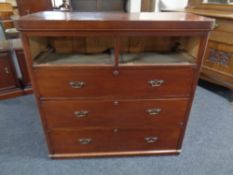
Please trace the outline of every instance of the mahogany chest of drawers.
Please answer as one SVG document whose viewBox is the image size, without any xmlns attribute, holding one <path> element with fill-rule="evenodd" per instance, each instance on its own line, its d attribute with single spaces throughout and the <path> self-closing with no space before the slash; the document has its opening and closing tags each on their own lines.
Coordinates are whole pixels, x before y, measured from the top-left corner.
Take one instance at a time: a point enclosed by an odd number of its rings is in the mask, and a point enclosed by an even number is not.
<svg viewBox="0 0 233 175">
<path fill-rule="evenodd" d="M 94 156 L 142 155 L 159 154 L 176 154 L 180 152 L 183 138 L 199 74 L 200 67 L 208 38 L 208 34 L 212 27 L 214 21 L 208 18 L 184 13 L 135 13 L 131 14 L 121 13 L 89 13 L 67 12 L 42 12 L 24 16 L 17 20 L 17 27 L 21 34 L 28 67 L 31 74 L 33 87 L 35 92 L 48 145 L 50 157 L 55 158 L 87 157 Z"/>
</svg>

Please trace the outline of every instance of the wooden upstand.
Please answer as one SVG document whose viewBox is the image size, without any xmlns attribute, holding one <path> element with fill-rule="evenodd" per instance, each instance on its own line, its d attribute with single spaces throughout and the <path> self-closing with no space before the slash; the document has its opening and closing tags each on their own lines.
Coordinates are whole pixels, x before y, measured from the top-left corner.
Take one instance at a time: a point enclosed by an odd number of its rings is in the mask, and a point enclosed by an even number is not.
<svg viewBox="0 0 233 175">
<path fill-rule="evenodd" d="M 17 20 L 17 28 L 21 33 L 27 60 L 32 76 L 32 84 L 34 88 L 49 149 L 50 157 L 55 158 L 131 155 L 178 154 L 181 150 L 181 146 L 199 74 L 200 67 L 206 46 L 209 32 L 212 28 L 214 20 L 208 18 L 184 13 L 137 13 L 133 14 L 119 13 L 94 13 L 60 12 L 43 12 L 25 16 Z"/>
</svg>

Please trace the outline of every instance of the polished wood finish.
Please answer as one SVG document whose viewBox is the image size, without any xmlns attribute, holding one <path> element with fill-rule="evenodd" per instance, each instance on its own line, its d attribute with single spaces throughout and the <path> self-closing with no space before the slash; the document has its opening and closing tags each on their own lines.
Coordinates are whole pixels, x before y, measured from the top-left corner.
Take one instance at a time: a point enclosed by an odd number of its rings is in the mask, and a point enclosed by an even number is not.
<svg viewBox="0 0 233 175">
<path fill-rule="evenodd" d="M 48 0 L 33 1 L 23 0 L 16 0 L 17 5 L 19 13 L 21 16 L 37 12 L 43 11 L 52 10 L 52 1 Z"/>
<path fill-rule="evenodd" d="M 123 13 L 92 13 L 58 12 L 44 12 L 25 16 L 16 21 L 17 26 L 20 31 L 24 45 L 26 59 L 39 108 L 49 150 L 49 156 L 53 158 L 62 158 L 129 155 L 179 154 L 192 103 L 209 32 L 213 25 L 213 20 L 195 15 L 183 13 L 160 13 L 156 14 L 142 13 L 127 14 Z M 160 57 L 154 57 L 157 63 L 137 64 L 125 64 L 122 60 L 122 54 L 153 51 L 157 53 L 162 50 L 165 55 L 178 50 L 184 51 L 193 62 L 159 62 Z M 107 53 L 112 53 L 113 58 L 111 64 L 99 63 L 86 64 L 68 63 L 57 64 L 47 60 L 49 53 L 56 53 L 53 58 L 62 54 L 67 54 L 63 59 L 67 61 L 69 54 L 78 54 L 97 55 L 103 52 L 107 48 Z M 163 49 L 154 48 L 161 46 L 152 42 L 153 37 L 157 37 Z M 70 48 L 61 49 L 65 45 Z M 114 38 L 109 41 L 106 37 Z M 104 39 L 100 41 L 97 36 Z M 164 41 L 160 38 L 164 36 Z M 101 47 L 97 44 L 101 42 Z M 172 53 L 171 57 L 176 56 Z M 141 42 L 138 37 L 142 38 Z"/>
<path fill-rule="evenodd" d="M 42 101 L 42 110 L 44 111 L 47 123 L 49 128 L 96 128 L 100 127 L 109 128 L 124 127 L 122 128 L 133 127 L 146 127 L 144 128 L 164 127 L 167 125 L 178 127 L 182 126 L 183 121 L 188 103 L 188 99 L 173 99 L 169 100 L 165 99 L 157 100 L 152 99 L 140 100 L 119 100 L 75 100 L 67 101 L 69 100 L 61 101 Z M 86 110 L 86 115 L 81 113 Z M 153 109 L 158 111 L 153 113 Z M 131 123 L 127 122 L 129 121 L 134 121 Z"/>
<path fill-rule="evenodd" d="M 87 13 L 89 12 L 75 13 L 54 11 L 55 12 L 42 12 L 24 16 L 18 20 L 18 23 L 16 23 L 18 30 L 31 31 L 46 31 L 42 33 L 47 36 L 49 31 L 52 37 L 57 34 L 52 31 L 56 30 L 61 31 L 72 31 L 79 30 L 84 32 L 84 35 L 89 32 L 98 31 L 106 32 L 108 31 L 113 32 L 120 31 L 125 32 L 134 31 L 140 34 L 143 31 L 153 31 L 156 36 L 156 34 L 154 31 L 161 31 L 161 33 L 168 31 L 174 31 L 178 32 L 181 31 L 194 32 L 193 35 L 197 32 L 203 31 L 201 32 L 209 31 L 209 29 L 213 27 L 213 21 L 211 20 L 206 21 L 207 18 L 193 15 L 188 13 L 147 13 L 113 13 L 110 15 L 103 13 Z M 90 33 L 90 35 L 100 35 L 97 33 Z M 177 35 L 176 33 L 168 35 Z M 127 33 L 128 37 L 131 34 Z M 135 35 L 133 32 L 131 35 Z M 79 21 L 78 23 L 75 21 Z M 69 33 L 73 35 L 73 33 Z M 145 33 L 142 35 L 146 35 Z"/>
<path fill-rule="evenodd" d="M 179 69 L 166 67 L 166 71 L 163 67 L 159 67 L 156 69 L 148 69 L 138 71 L 138 69 L 132 68 L 125 69 L 121 68 L 118 68 L 119 75 L 115 76 L 114 73 L 114 69 L 111 68 L 107 69 L 89 69 L 88 73 L 86 69 L 82 70 L 73 69 L 65 70 L 43 70 L 45 69 L 36 70 L 34 74 L 37 80 L 38 88 L 41 98 L 63 98 L 67 97 L 72 98 L 85 98 L 102 97 L 111 98 L 115 97 L 123 98 L 128 96 L 128 94 L 131 94 L 131 97 L 145 97 L 150 98 L 163 97 L 189 97 L 191 90 L 191 84 L 193 76 L 193 69 L 184 67 Z M 152 87 L 148 82 L 151 80 L 158 78 L 166 82 L 160 87 Z M 81 81 L 85 82 L 85 86 L 81 89 L 77 89 L 73 88 L 69 83 L 74 81 Z M 93 78 L 95 77 L 100 77 L 97 79 Z M 98 89 L 95 87 L 98 86 Z"/>
<path fill-rule="evenodd" d="M 142 151 L 165 150 L 163 151 L 170 150 L 175 150 L 177 146 L 177 140 L 179 137 L 181 130 L 178 128 L 173 128 L 141 129 L 133 128 L 135 129 L 121 128 L 119 129 L 110 129 L 74 130 L 70 131 L 62 130 L 51 131 L 50 133 L 55 152 L 58 154 L 64 154 L 75 153 L 79 152 L 81 154 L 86 154 L 86 156 L 93 153 L 104 152 L 106 153 L 115 151 L 116 152 L 135 151 L 139 152 Z M 154 137 L 157 139 L 152 143 L 148 143 L 145 139 L 150 137 Z M 85 144 L 80 141 L 82 139 L 86 139 L 91 139 L 90 143 Z"/>
</svg>

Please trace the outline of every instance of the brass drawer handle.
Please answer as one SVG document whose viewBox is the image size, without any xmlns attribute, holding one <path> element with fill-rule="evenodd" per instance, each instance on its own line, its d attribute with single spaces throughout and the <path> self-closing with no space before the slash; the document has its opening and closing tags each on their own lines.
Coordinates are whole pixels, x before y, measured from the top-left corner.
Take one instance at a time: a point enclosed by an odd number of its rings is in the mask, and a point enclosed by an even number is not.
<svg viewBox="0 0 233 175">
<path fill-rule="evenodd" d="M 84 87 L 86 83 L 82 81 L 72 81 L 69 83 L 71 87 L 76 89 L 80 89 Z"/>
<path fill-rule="evenodd" d="M 87 117 L 89 112 L 87 111 L 75 111 L 74 114 L 77 118 L 82 118 Z"/>
<path fill-rule="evenodd" d="M 116 133 L 120 130 L 118 128 L 114 128 L 113 131 L 115 133 Z"/>
<path fill-rule="evenodd" d="M 163 80 L 149 80 L 148 83 L 153 87 L 158 87 L 162 85 L 162 83 L 163 85 L 165 81 Z"/>
<path fill-rule="evenodd" d="M 27 9 L 26 12 L 26 14 L 30 14 L 30 9 Z"/>
<path fill-rule="evenodd" d="M 158 137 L 150 136 L 151 137 L 146 137 L 144 138 L 147 144 L 148 142 L 148 144 L 155 143 L 158 139 Z"/>
<path fill-rule="evenodd" d="M 158 115 L 161 111 L 161 109 L 159 108 L 152 108 L 154 109 L 149 109 L 146 111 L 149 115 L 153 116 Z"/>
<path fill-rule="evenodd" d="M 218 28 L 219 26 L 219 25 L 216 21 L 214 24 L 214 29 Z"/>
<path fill-rule="evenodd" d="M 4 67 L 4 70 L 5 74 L 9 74 L 10 73 L 8 67 Z"/>
<path fill-rule="evenodd" d="M 92 140 L 91 138 L 82 138 L 78 140 L 80 144 L 85 145 L 89 144 L 93 141 Z"/>
</svg>

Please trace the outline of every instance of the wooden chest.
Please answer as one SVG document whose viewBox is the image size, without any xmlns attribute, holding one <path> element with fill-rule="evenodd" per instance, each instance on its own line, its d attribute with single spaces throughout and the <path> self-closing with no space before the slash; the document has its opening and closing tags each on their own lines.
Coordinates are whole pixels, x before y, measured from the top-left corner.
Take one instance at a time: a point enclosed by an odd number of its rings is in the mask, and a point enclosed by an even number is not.
<svg viewBox="0 0 233 175">
<path fill-rule="evenodd" d="M 233 20 L 232 9 L 233 11 L 232 5 L 222 5 L 222 8 L 220 9 L 221 5 L 206 4 L 204 7 L 198 6 L 192 9 L 188 9 L 188 11 L 198 15 L 202 15 L 216 19 L 215 27 L 213 31 L 210 36 L 202 68 L 201 69 L 201 78 L 214 83 L 225 87 L 231 90 L 233 90 L 233 39 L 232 41 L 233 35 Z M 233 101 L 233 92 L 232 93 L 232 98 L 229 100 Z"/>
<path fill-rule="evenodd" d="M 181 146 L 199 74 L 200 67 L 205 49 L 209 31 L 212 29 L 213 20 L 199 16 L 183 13 L 137 13 L 133 14 L 117 13 L 88 13 L 66 12 L 42 12 L 22 17 L 17 22 L 17 27 L 21 34 L 28 66 L 32 79 L 32 84 L 35 92 L 48 145 L 50 157 L 55 158 L 87 157 L 94 156 L 140 155 L 161 154 L 178 154 L 181 150 Z"/>
</svg>

